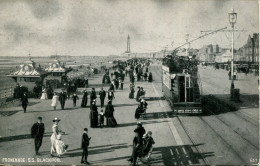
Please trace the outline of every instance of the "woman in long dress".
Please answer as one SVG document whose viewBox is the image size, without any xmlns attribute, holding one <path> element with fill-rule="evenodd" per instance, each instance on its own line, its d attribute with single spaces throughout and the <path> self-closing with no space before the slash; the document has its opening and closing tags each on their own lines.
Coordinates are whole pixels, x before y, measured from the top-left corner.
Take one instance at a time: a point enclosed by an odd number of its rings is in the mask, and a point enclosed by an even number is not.
<svg viewBox="0 0 260 166">
<path fill-rule="evenodd" d="M 109 101 L 106 107 L 105 112 L 105 116 L 107 120 L 107 126 L 109 127 L 113 127 L 117 126 L 117 122 L 115 118 L 114 117 L 114 108 L 112 104 L 112 101 Z"/>
<path fill-rule="evenodd" d="M 51 106 L 52 106 L 55 111 L 56 109 L 57 104 L 58 106 L 58 101 L 59 97 L 55 91 L 52 99 L 52 103 Z"/>
<path fill-rule="evenodd" d="M 97 127 L 98 125 L 98 113 L 96 104 L 96 100 L 93 100 L 93 101 L 90 108 L 90 115 L 89 116 L 90 120 L 90 124 L 91 128 Z"/>
<path fill-rule="evenodd" d="M 52 133 L 50 140 L 51 138 L 51 155 L 52 157 L 54 152 L 56 152 L 60 157 L 60 155 L 65 153 L 68 146 L 64 147 L 65 146 L 60 146 L 60 141 L 58 141 L 62 134 L 64 134 L 66 133 L 62 131 L 58 125 L 60 120 L 61 119 L 55 118 L 53 120 L 54 123 L 52 127 L 53 135 Z"/>
<path fill-rule="evenodd" d="M 43 85 L 42 90 L 42 95 L 40 99 L 44 100 L 48 99 L 47 96 L 46 89 Z"/>
</svg>

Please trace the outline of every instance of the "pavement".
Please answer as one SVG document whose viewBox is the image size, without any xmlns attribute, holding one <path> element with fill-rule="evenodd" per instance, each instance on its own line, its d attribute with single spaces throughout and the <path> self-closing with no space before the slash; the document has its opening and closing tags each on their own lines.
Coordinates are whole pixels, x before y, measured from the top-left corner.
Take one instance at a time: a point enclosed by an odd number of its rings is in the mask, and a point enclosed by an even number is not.
<svg viewBox="0 0 260 166">
<path fill-rule="evenodd" d="M 127 165 L 131 164 L 126 160 L 130 157 L 132 149 L 132 142 L 134 135 L 133 131 L 136 127 L 136 121 L 134 117 L 135 110 L 137 106 L 135 99 L 129 99 L 129 78 L 126 77 L 124 89 L 115 91 L 115 99 L 113 102 L 115 109 L 115 117 L 119 125 L 117 128 L 90 128 L 89 117 L 90 107 L 84 108 L 79 107 L 82 96 L 74 109 L 72 100 L 67 101 L 65 105 L 66 109 L 53 111 L 51 106 L 51 100 L 29 99 L 30 104 L 28 108 L 27 113 L 23 113 L 20 106 L 16 106 L 5 108 L 0 112 L 19 111 L 9 116 L 0 116 L 0 128 L 0 162 L 5 163 L 2 158 L 25 158 L 26 164 L 32 165 L 39 164 L 55 164 L 59 165 L 70 164 L 80 164 L 82 150 L 80 149 L 81 141 L 81 136 L 85 127 L 89 128 L 89 134 L 92 138 L 90 142 L 88 161 L 93 165 Z M 140 86 L 144 87 L 148 104 L 147 113 L 147 117 L 141 120 L 146 131 L 152 131 L 155 143 L 151 160 L 148 165 L 197 165 L 214 164 L 218 165 L 225 164 L 253 164 L 258 162 L 259 156 L 259 127 L 258 114 L 257 110 L 259 105 L 242 108 L 235 112 L 230 112 L 223 114 L 207 116 L 178 116 L 174 115 L 167 101 L 163 99 L 161 79 L 161 64 L 155 63 L 150 66 L 149 70 L 153 73 L 154 83 L 142 82 L 137 82 L 135 87 Z M 53 117 L 57 117 L 61 119 L 60 126 L 66 133 L 63 137 L 63 141 L 69 145 L 68 152 L 59 159 L 54 161 L 49 162 L 48 159 L 56 159 L 50 157 L 50 141 L 52 122 Z M 225 78 L 221 81 L 218 77 L 222 75 L 228 77 L 220 69 L 214 77 L 209 77 L 213 72 L 207 69 L 200 69 L 200 73 L 203 85 L 203 92 L 223 95 L 223 89 L 230 86 L 221 86 Z M 37 119 L 38 116 L 42 116 L 45 124 L 46 131 L 42 146 L 40 150 L 41 156 L 35 156 L 33 139 L 30 136 L 30 128 Z M 96 75 L 89 81 L 90 87 L 96 87 L 97 93 L 101 87 L 102 75 Z M 29 162 L 29 159 L 33 159 L 39 162 Z M 256 90 L 248 90 L 248 95 Z M 11 162 L 8 164 L 21 164 L 23 163 Z M 98 111 L 100 103 L 97 99 Z M 106 91 L 108 86 L 103 86 Z M 217 93 L 219 88 L 223 88 Z"/>
</svg>

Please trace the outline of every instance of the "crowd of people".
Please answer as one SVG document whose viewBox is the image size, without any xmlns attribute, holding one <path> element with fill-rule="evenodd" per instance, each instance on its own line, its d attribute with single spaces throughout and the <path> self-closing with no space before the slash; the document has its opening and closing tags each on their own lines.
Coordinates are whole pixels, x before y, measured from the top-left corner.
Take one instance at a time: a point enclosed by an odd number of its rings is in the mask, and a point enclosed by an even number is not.
<svg viewBox="0 0 260 166">
<path fill-rule="evenodd" d="M 111 68 L 115 71 L 111 75 L 112 81 L 107 92 L 102 86 L 101 90 L 97 93 L 94 87 L 89 93 L 86 88 L 83 89 L 80 107 L 85 108 L 88 106 L 88 99 L 89 101 L 89 106 L 90 110 L 89 117 L 90 128 L 101 128 L 105 126 L 110 127 L 115 127 L 118 125 L 114 115 L 115 110 L 113 105 L 113 101 L 115 98 L 115 91 L 124 89 L 123 85 L 125 77 L 128 75 L 131 81 L 129 99 L 134 99 L 139 103 L 134 116 L 137 121 L 137 128 L 134 130 L 135 136 L 133 140 L 133 148 L 131 156 L 129 160 L 132 164 L 132 165 L 136 165 L 138 158 L 149 160 L 154 142 L 151 131 L 146 132 L 139 119 L 142 114 L 146 113 L 146 111 L 148 104 L 145 100 L 145 95 L 146 93 L 143 87 L 138 86 L 137 91 L 136 98 L 134 94 L 135 90 L 135 85 L 132 77 L 137 77 L 137 81 L 147 80 L 146 73 L 148 73 L 148 66 L 146 63 L 142 63 L 142 61 L 129 61 L 123 65 L 116 65 Z M 59 127 L 60 118 L 54 118 L 53 121 L 51 140 L 51 149 L 50 153 L 53 157 L 55 152 L 59 157 L 65 153 L 69 146 L 63 142 L 62 135 L 66 133 Z M 73 102 L 73 107 L 77 107 L 77 102 L 80 98 L 78 96 L 77 91 L 73 90 L 71 94 L 65 93 L 66 89 L 64 87 L 60 93 L 54 92 L 52 99 L 51 105 L 55 111 L 60 102 L 61 111 L 65 109 L 65 104 L 68 99 L 71 99 Z M 31 130 L 31 134 L 35 141 L 35 149 L 36 155 L 38 155 L 45 129 L 44 128 L 44 124 L 42 122 L 42 117 L 38 117 L 38 121 L 33 126 Z M 81 163 L 89 164 L 88 160 L 87 162 L 89 141 L 92 138 L 88 136 L 88 129 L 84 128 L 82 139 L 82 143 L 81 148 L 83 149 Z M 96 104 L 98 97 L 99 94 L 100 105 L 100 109 Z M 109 70 L 106 70 L 105 77 L 109 77 Z M 44 88 L 43 90 L 42 98 L 43 96 L 45 99 Z M 132 70 L 134 65 L 136 70 Z M 152 80 L 152 76 L 148 76 L 151 77 L 148 80 Z M 140 71 L 144 70 L 144 74 Z M 106 106 L 105 103 L 106 98 L 107 99 Z"/>
</svg>

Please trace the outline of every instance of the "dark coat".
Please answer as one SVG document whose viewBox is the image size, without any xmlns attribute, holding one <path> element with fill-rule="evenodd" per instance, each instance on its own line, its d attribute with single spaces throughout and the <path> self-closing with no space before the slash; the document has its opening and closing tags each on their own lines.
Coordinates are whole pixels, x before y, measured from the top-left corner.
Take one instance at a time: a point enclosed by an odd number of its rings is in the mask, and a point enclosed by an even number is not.
<svg viewBox="0 0 260 166">
<path fill-rule="evenodd" d="M 23 95 L 21 98 L 21 102 L 24 103 L 28 104 L 28 97 Z"/>
<path fill-rule="evenodd" d="M 96 96 L 96 92 L 94 91 L 92 91 L 90 95 L 90 99 L 93 100 L 97 98 Z"/>
<path fill-rule="evenodd" d="M 67 98 L 67 97 L 66 93 L 62 92 L 61 94 L 60 92 L 59 99 L 60 103 L 65 103 L 65 101 Z"/>
<path fill-rule="evenodd" d="M 72 98 L 73 101 L 76 102 L 76 100 L 79 100 L 79 97 L 77 95 L 73 95 Z"/>
<path fill-rule="evenodd" d="M 45 130 L 44 123 L 38 123 L 38 122 L 34 124 L 31 129 L 31 136 L 34 138 L 42 138 L 44 134 Z"/>
<path fill-rule="evenodd" d="M 104 91 L 101 90 L 99 93 L 100 97 L 100 99 L 105 99 L 106 95 L 106 91 L 102 90 Z"/>
<path fill-rule="evenodd" d="M 91 109 L 89 117 L 90 117 L 90 126 L 93 127 L 97 127 L 98 125 L 98 115 L 97 106 L 93 104 L 90 109 Z"/>
<path fill-rule="evenodd" d="M 84 148 L 88 148 L 89 144 L 89 142 L 91 138 L 89 138 L 87 133 L 83 133 L 82 137 L 82 141 L 81 148 L 86 149 Z"/>
</svg>

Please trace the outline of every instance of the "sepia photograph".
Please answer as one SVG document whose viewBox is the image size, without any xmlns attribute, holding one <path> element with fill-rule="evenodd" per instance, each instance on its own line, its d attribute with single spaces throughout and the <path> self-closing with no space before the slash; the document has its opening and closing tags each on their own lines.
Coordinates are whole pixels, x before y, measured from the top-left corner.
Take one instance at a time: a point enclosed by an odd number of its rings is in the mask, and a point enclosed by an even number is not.
<svg viewBox="0 0 260 166">
<path fill-rule="evenodd" d="M 178 165 L 259 165 L 259 18 L 259 0 L 254 0 L 0 0 L 0 165 L 121 165 L 142 166 L 163 165 L 167 166 Z"/>
</svg>

